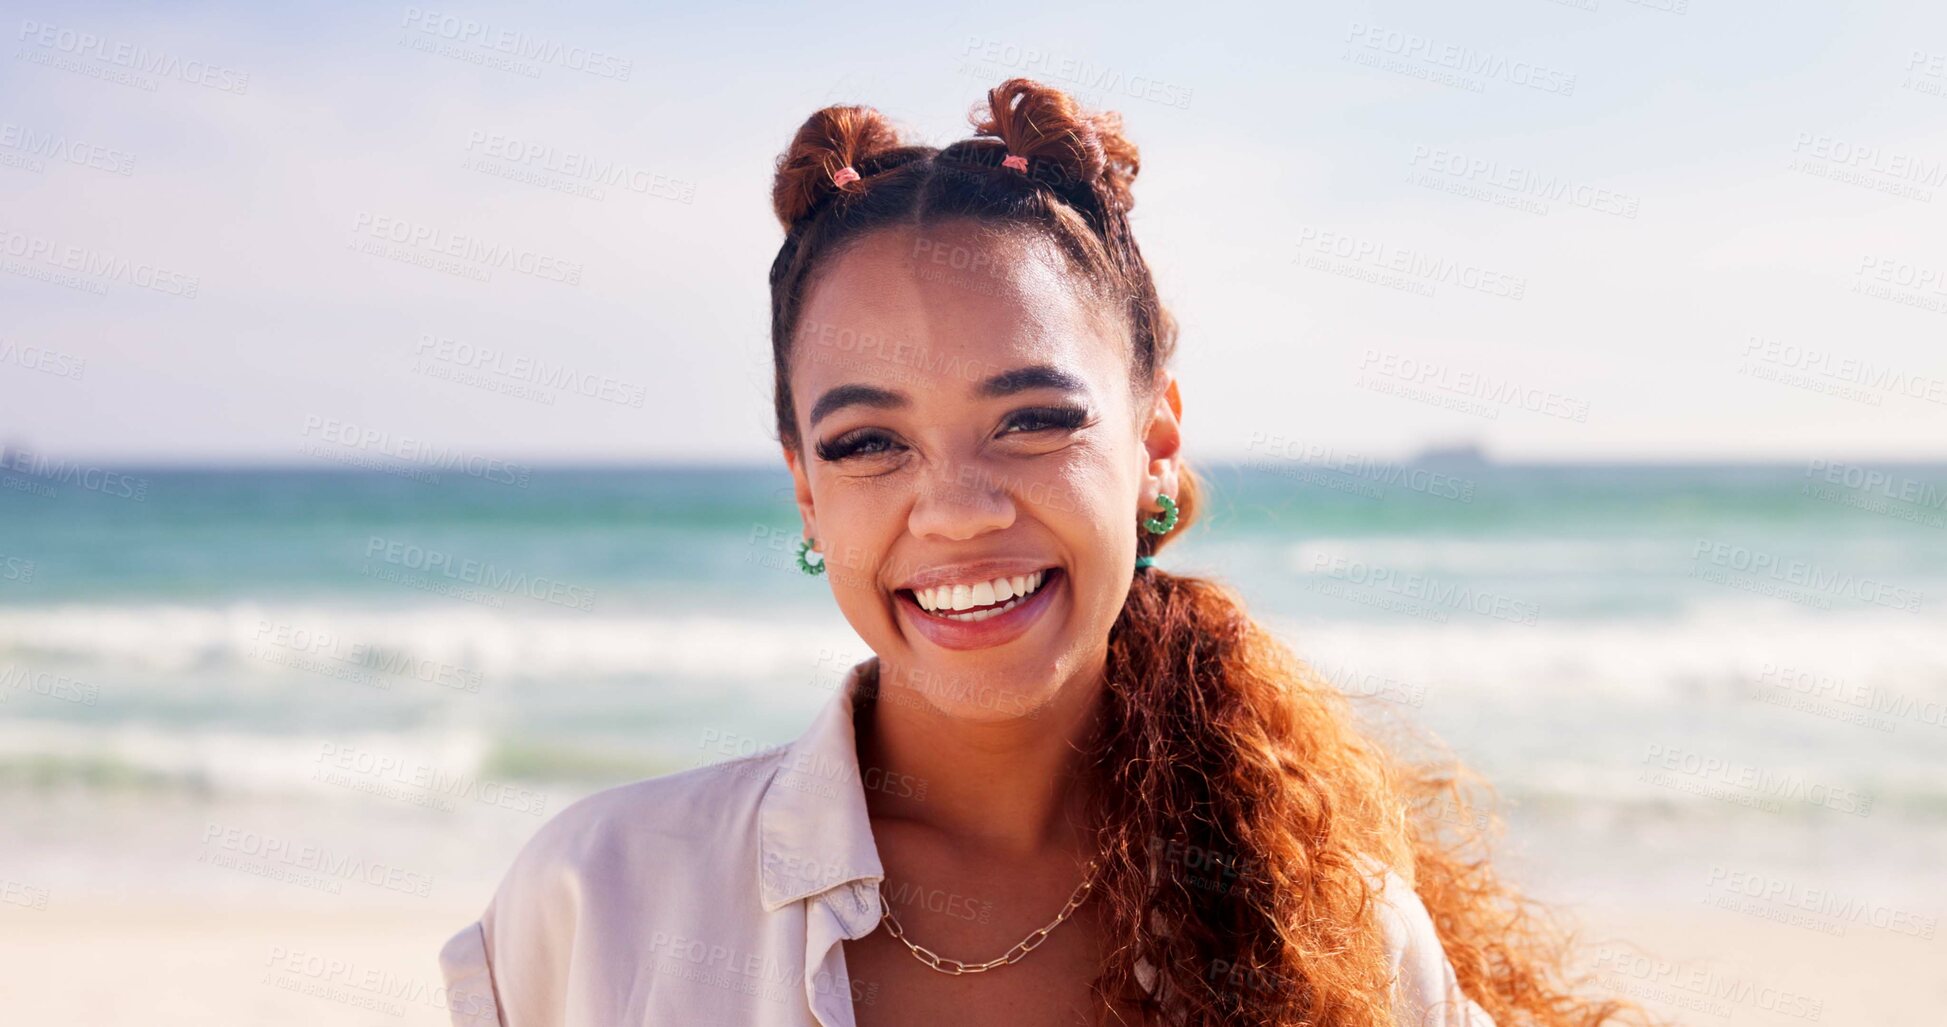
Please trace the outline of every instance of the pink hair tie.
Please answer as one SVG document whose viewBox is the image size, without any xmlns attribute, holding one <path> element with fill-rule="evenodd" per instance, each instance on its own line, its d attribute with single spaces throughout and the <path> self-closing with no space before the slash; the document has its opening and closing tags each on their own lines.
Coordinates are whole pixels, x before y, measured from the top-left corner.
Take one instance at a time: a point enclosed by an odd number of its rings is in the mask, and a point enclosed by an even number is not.
<svg viewBox="0 0 1947 1027">
<path fill-rule="evenodd" d="M 835 187 L 842 187 L 852 182 L 860 180 L 861 175 L 849 165 L 842 168 L 833 175 L 833 180 Z"/>
<path fill-rule="evenodd" d="M 1028 169 L 1026 157 L 1010 154 L 1002 161 L 1002 166 L 1010 168 L 1025 173 Z"/>
</svg>

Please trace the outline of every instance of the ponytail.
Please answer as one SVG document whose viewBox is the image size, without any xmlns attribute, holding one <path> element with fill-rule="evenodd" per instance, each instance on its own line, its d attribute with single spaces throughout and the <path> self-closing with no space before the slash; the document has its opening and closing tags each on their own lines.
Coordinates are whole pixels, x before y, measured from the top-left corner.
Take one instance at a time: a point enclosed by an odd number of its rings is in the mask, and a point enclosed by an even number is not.
<svg viewBox="0 0 1947 1027">
<path fill-rule="evenodd" d="M 1379 869 L 1398 872 L 1426 906 L 1462 989 L 1502 1026 L 1592 1027 L 1641 1010 L 1627 1003 L 1580 998 L 1566 968 L 1569 936 L 1538 906 L 1501 882 L 1485 854 L 1495 819 L 1455 818 L 1451 811 L 1492 808 L 1471 789 L 1464 767 L 1401 760 L 1361 731 L 1351 702 L 1249 616 L 1239 596 L 1220 583 L 1152 568 L 1138 573 L 1111 634 L 1102 715 L 1088 752 L 1096 787 L 1098 843 L 1109 864 L 1100 892 L 1115 930 L 1098 995 L 1142 1006 L 1157 1024 L 1392 1026 L 1388 959 L 1374 901 Z M 1158 541 L 1176 539 L 1194 517 L 1200 483 L 1184 469 L 1178 528 Z M 1142 961 L 1159 970 L 1147 995 L 1133 969 Z"/>
</svg>

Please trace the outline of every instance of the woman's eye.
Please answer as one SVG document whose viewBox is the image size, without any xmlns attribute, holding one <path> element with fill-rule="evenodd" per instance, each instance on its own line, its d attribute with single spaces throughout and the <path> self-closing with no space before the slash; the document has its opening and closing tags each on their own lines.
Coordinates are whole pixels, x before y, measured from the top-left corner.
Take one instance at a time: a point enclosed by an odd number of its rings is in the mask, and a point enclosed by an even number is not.
<svg viewBox="0 0 1947 1027">
<path fill-rule="evenodd" d="M 838 462 L 856 459 L 894 455 L 907 449 L 894 435 L 881 429 L 862 428 L 828 440 L 819 441 L 814 447 L 817 455 L 826 462 Z M 1001 427 L 999 435 L 1031 434 L 1056 430 L 1075 430 L 1088 422 L 1088 412 L 1083 408 L 1058 406 L 1017 410 L 1010 414 Z"/>
<path fill-rule="evenodd" d="M 1086 419 L 1086 412 L 1076 407 L 1047 407 L 1021 410 L 1011 414 L 1003 426 L 1001 434 L 1030 433 L 1054 429 L 1072 430 L 1082 426 Z"/>
<path fill-rule="evenodd" d="M 894 451 L 898 444 L 886 433 L 874 430 L 861 430 L 842 435 L 832 440 L 820 441 L 815 448 L 821 459 L 833 462 L 859 457 L 877 455 Z"/>
</svg>

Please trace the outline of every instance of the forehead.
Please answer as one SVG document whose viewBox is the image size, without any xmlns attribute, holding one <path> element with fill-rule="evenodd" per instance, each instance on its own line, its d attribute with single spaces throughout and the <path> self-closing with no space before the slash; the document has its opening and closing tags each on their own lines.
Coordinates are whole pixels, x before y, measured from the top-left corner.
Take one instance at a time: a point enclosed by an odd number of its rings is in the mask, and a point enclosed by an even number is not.
<svg viewBox="0 0 1947 1027">
<path fill-rule="evenodd" d="M 997 231 L 974 223 L 958 222 L 945 225 L 881 230 L 855 241 L 814 276 L 794 333 L 791 367 L 801 412 L 824 389 L 841 383 L 867 383 L 914 392 L 935 389 L 964 389 L 995 374 L 1038 362 L 1064 367 L 1102 387 L 1128 371 L 1125 335 L 1068 267 L 1052 241 L 1031 233 Z"/>
</svg>

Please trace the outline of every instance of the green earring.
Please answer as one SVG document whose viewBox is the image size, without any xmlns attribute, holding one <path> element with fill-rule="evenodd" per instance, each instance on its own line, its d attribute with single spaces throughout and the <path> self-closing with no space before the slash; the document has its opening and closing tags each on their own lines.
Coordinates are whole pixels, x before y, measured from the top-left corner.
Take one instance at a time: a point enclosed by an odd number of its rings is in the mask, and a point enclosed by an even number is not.
<svg viewBox="0 0 1947 1027">
<path fill-rule="evenodd" d="M 816 564 L 808 563 L 807 556 L 815 542 L 815 539 L 805 538 L 798 544 L 797 557 L 797 563 L 800 570 L 805 574 L 815 576 L 824 573 L 825 567 L 825 562 L 821 554 L 821 560 Z"/>
<path fill-rule="evenodd" d="M 1150 533 L 1160 535 L 1171 531 L 1178 524 L 1178 508 L 1176 502 L 1165 494 L 1158 494 L 1156 498 L 1158 503 L 1163 509 L 1161 517 L 1148 517 L 1143 522 L 1143 527 Z"/>
</svg>

